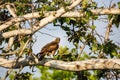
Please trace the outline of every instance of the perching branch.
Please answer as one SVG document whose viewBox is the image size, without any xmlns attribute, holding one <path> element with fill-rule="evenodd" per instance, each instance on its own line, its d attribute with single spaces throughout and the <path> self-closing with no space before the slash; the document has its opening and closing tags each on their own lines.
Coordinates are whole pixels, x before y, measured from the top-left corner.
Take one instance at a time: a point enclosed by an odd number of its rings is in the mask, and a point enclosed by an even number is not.
<svg viewBox="0 0 120 80">
<path fill-rule="evenodd" d="M 13 55 L 18 53 L 18 50 L 15 50 L 15 51 L 7 53 L 1 53 L 0 56 L 8 56 Z"/>
<path fill-rule="evenodd" d="M 41 65 L 57 69 L 71 71 L 77 71 L 88 70 L 92 70 L 99 69 L 97 70 L 102 69 L 120 69 L 120 59 L 95 59 L 83 61 L 78 61 L 68 62 L 57 60 L 43 59 L 43 60 L 36 63 L 34 59 L 35 58 L 20 59 L 18 59 L 20 60 L 16 62 L 16 60 L 8 60 L 0 58 L 0 66 L 5 68 L 9 68 L 16 69 L 21 67 L 21 66 L 23 67 L 32 65 L 30 66 L 34 66 Z"/>
</svg>

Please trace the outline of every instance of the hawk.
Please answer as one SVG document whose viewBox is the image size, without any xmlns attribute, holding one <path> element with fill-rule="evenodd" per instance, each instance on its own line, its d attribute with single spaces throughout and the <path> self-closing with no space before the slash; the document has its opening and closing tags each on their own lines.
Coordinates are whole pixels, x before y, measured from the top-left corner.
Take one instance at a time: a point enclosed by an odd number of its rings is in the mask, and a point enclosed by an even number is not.
<svg viewBox="0 0 120 80">
<path fill-rule="evenodd" d="M 52 59 L 59 46 L 60 38 L 58 36 L 55 40 L 45 45 L 37 55 L 38 59 L 41 60 L 43 59 L 45 55 L 49 55 Z"/>
</svg>

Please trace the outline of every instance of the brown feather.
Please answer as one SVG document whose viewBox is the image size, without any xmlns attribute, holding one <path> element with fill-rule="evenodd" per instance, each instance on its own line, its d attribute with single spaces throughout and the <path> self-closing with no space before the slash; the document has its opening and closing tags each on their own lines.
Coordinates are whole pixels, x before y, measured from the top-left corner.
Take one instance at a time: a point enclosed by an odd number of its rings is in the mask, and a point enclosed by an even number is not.
<svg viewBox="0 0 120 80">
<path fill-rule="evenodd" d="M 55 40 L 45 45 L 37 55 L 38 56 L 39 56 L 40 61 L 43 57 L 44 58 L 45 55 L 49 54 L 50 56 L 50 54 L 54 55 L 59 46 L 60 38 L 56 38 Z"/>
<path fill-rule="evenodd" d="M 50 51 L 58 49 L 58 43 L 54 42 L 50 42 L 52 43 L 49 43 L 46 45 L 41 49 L 41 53 L 46 52 L 52 52 Z"/>
</svg>

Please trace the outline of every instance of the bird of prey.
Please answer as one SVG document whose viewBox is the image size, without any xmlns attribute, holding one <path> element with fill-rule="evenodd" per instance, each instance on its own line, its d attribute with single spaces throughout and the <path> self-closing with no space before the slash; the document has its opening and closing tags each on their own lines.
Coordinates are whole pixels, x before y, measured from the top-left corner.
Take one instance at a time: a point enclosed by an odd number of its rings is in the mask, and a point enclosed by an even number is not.
<svg viewBox="0 0 120 80">
<path fill-rule="evenodd" d="M 45 45 L 37 55 L 37 56 L 39 60 L 39 61 L 43 59 L 45 57 L 43 56 L 47 56 L 46 55 L 51 57 L 52 59 L 59 46 L 60 38 L 58 36 L 55 40 Z"/>
</svg>

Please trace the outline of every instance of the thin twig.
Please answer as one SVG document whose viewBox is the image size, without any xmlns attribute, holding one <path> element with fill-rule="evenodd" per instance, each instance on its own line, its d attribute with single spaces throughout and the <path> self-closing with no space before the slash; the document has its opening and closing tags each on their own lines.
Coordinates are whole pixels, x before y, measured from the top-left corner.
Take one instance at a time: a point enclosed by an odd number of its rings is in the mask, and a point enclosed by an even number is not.
<svg viewBox="0 0 120 80">
<path fill-rule="evenodd" d="M 109 8 L 110 10 L 113 0 L 111 0 L 109 4 Z"/>
<path fill-rule="evenodd" d="M 30 40 L 29 38 L 26 43 L 24 45 L 20 53 L 19 54 L 20 57 L 23 53 L 23 52 L 25 49 Z"/>
<path fill-rule="evenodd" d="M 10 69 L 8 70 L 7 71 L 5 77 L 3 80 L 7 80 L 6 79 L 10 74 L 13 70 L 14 69 Z"/>
<path fill-rule="evenodd" d="M 45 27 L 44 29 L 52 31 L 53 30 L 58 30 L 56 29 L 52 29 Z"/>
<path fill-rule="evenodd" d="M 7 53 L 4 53 L 0 54 L 0 56 L 6 56 L 13 55 L 19 52 L 17 51 L 19 50 L 15 50 L 15 51 Z"/>
<path fill-rule="evenodd" d="M 78 61 L 80 57 L 87 43 L 88 42 L 84 42 L 82 47 L 80 47 L 80 53 L 78 55 L 77 59 Z"/>
<path fill-rule="evenodd" d="M 9 5 L 11 4 L 7 4 L 6 7 L 10 13 L 13 17 L 17 17 L 16 12 L 16 10 L 14 4 Z M 14 41 L 14 37 L 10 37 L 8 42 L 8 46 L 6 47 L 6 51 L 9 51 L 10 50 L 12 46 Z M 16 26 L 18 28 L 19 28 L 19 24 L 21 23 L 17 23 Z M 13 7 L 12 8 L 12 6 L 13 6 Z"/>
<path fill-rule="evenodd" d="M 39 33 L 47 35 L 52 37 L 56 37 L 58 36 L 54 36 L 50 34 L 39 31 L 38 30 Z"/>
<path fill-rule="evenodd" d="M 96 34 L 103 43 L 103 40 L 104 39 L 105 39 L 102 35 L 98 34 L 96 30 L 95 31 L 95 36 Z M 102 39 L 102 38 L 103 38 L 103 39 Z"/>
</svg>

